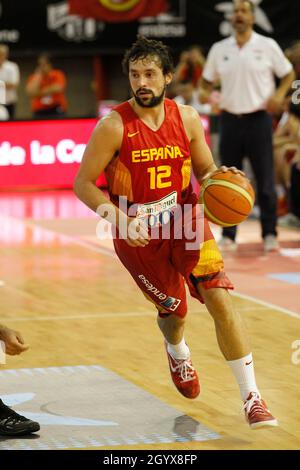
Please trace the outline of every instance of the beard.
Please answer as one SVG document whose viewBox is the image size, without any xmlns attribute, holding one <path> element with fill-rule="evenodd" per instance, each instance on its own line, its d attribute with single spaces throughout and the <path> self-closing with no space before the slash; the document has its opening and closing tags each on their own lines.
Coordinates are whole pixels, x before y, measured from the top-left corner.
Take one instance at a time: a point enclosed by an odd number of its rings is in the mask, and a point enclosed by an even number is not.
<svg viewBox="0 0 300 470">
<path fill-rule="evenodd" d="M 250 26 L 250 25 L 244 22 L 233 22 L 232 25 L 235 31 L 241 33 L 245 33 L 243 32 L 247 31 Z"/>
<path fill-rule="evenodd" d="M 157 96 L 155 96 L 153 92 L 151 90 L 147 89 L 139 89 L 135 94 L 132 89 L 132 92 L 135 100 L 139 106 L 146 108 L 152 108 L 157 106 L 163 101 L 165 94 L 166 89 L 166 85 L 165 85 L 161 94 Z M 137 94 L 141 92 L 146 92 L 152 95 L 150 99 L 150 101 L 148 97 L 147 100 L 148 101 L 144 101 L 142 97 Z"/>
</svg>

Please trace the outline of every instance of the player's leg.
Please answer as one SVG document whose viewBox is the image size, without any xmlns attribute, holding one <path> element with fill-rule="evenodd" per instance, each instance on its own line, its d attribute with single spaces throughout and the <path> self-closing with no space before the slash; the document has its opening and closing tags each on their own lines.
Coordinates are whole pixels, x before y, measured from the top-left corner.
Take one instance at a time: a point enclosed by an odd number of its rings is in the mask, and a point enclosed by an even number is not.
<svg viewBox="0 0 300 470">
<path fill-rule="evenodd" d="M 250 345 L 242 318 L 234 309 L 228 289 L 234 288 L 225 273 L 222 257 L 209 226 L 208 222 L 204 219 L 203 241 L 201 245 L 201 252 L 196 250 L 191 251 L 184 249 L 185 243 L 175 243 L 172 255 L 173 262 L 184 275 L 189 287 L 192 296 L 205 303 L 215 323 L 217 337 L 220 348 L 238 383 L 245 408 L 247 420 L 252 427 L 258 427 L 264 425 L 276 425 L 277 421 L 267 410 L 265 404 L 261 399 L 256 383 L 253 362 Z"/>
<path fill-rule="evenodd" d="M 265 426 L 277 426 L 277 421 L 268 410 L 265 403 L 262 399 L 256 384 L 253 359 L 250 344 L 243 320 L 238 312 L 234 309 L 230 295 L 225 288 L 211 288 L 207 289 L 198 282 L 197 288 L 199 293 L 205 302 L 205 304 L 215 323 L 216 334 L 219 346 L 238 383 L 241 395 L 244 405 L 246 418 L 251 427 L 255 428 Z"/>
<path fill-rule="evenodd" d="M 123 240 L 114 240 L 115 249 L 120 260 L 129 272 L 146 298 L 154 304 L 159 313 L 158 324 L 164 336 L 171 376 L 174 383 L 180 393 L 189 398 L 194 398 L 199 394 L 200 388 L 197 374 L 191 363 L 190 353 L 183 337 L 185 317 L 187 311 L 185 286 L 183 278 L 170 262 L 170 240 L 164 240 L 156 244 L 151 244 L 143 248 L 131 248 Z"/>
<path fill-rule="evenodd" d="M 176 345 L 181 343 L 183 339 L 184 333 L 185 318 L 183 318 L 173 314 L 173 315 L 166 312 L 159 312 L 157 319 L 158 326 L 163 334 L 166 341 L 172 345 Z M 184 353 L 188 350 L 184 350 L 182 354 L 187 355 Z"/>
<path fill-rule="evenodd" d="M 196 398 L 200 392 L 200 386 L 198 376 L 196 371 L 192 364 L 190 351 L 184 339 L 184 332 L 185 318 L 174 314 L 160 311 L 157 318 L 158 325 L 165 339 L 165 343 L 169 364 L 170 371 L 172 379 L 179 392 L 187 398 Z"/>
<path fill-rule="evenodd" d="M 231 299 L 227 289 L 233 288 L 224 271 L 224 265 L 221 254 L 214 240 L 207 221 L 205 223 L 204 240 L 198 260 L 194 267 L 186 277 L 191 294 L 203 302 L 214 319 L 218 343 L 221 351 L 227 361 L 232 362 L 232 368 L 239 371 L 240 369 L 238 361 L 242 358 L 248 358 L 243 362 L 249 364 L 247 373 L 245 377 L 243 371 L 237 378 L 240 388 L 242 398 L 246 399 L 250 391 L 257 391 L 254 374 L 251 368 L 252 360 L 249 343 L 242 319 L 233 307 Z"/>
<path fill-rule="evenodd" d="M 221 351 L 227 361 L 233 361 L 246 356 L 250 354 L 251 349 L 244 322 L 239 313 L 234 309 L 230 295 L 226 289 L 222 288 L 211 288 L 207 289 L 202 286 L 200 281 L 197 286 L 198 291 L 204 301 L 206 306 L 214 321 L 218 343 Z M 242 390 L 243 398 L 248 395 L 250 391 L 257 391 L 255 381 L 254 379 L 249 386 L 256 388 L 249 390 L 246 386 L 245 390 Z"/>
</svg>

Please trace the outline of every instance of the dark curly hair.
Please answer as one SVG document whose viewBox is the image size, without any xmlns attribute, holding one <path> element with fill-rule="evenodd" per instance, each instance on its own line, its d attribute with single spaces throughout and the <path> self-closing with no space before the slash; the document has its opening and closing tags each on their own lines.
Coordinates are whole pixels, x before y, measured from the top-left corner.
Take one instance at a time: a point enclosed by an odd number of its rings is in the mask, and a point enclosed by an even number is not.
<svg viewBox="0 0 300 470">
<path fill-rule="evenodd" d="M 150 39 L 138 34 L 136 42 L 132 45 L 130 49 L 126 51 L 122 63 L 122 67 L 125 74 L 128 75 L 129 71 L 129 63 L 140 59 L 144 59 L 149 56 L 158 57 L 163 74 L 165 75 L 174 71 L 173 59 L 172 59 L 170 51 L 168 47 L 160 41 Z"/>
</svg>

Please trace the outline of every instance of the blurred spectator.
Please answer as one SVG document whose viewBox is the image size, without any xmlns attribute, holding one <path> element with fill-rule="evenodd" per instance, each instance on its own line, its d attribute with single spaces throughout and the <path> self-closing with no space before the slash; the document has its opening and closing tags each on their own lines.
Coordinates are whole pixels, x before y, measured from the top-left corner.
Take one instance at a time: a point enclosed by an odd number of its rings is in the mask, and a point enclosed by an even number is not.
<svg viewBox="0 0 300 470">
<path fill-rule="evenodd" d="M 291 104 L 290 97 L 286 105 L 286 109 L 283 113 L 273 137 L 275 172 L 276 187 L 278 204 L 278 215 L 282 215 L 287 212 L 288 207 L 287 202 L 287 195 L 290 184 L 291 172 L 291 162 L 298 151 L 299 147 L 299 139 L 298 135 L 299 129 L 299 116 L 296 115 L 299 113 L 299 105 Z"/>
<path fill-rule="evenodd" d="M 300 228 L 300 154 L 298 153 L 297 157 L 297 161 L 292 165 L 291 172 L 290 200 L 289 202 L 290 206 L 290 212 L 284 217 L 280 218 L 279 223 L 280 226 L 287 226 L 291 227 Z"/>
<path fill-rule="evenodd" d="M 279 225 L 284 226 L 300 227 L 300 104 L 296 104 L 291 102 L 289 108 L 289 112 L 283 125 L 279 127 L 275 134 L 274 141 L 275 148 L 279 149 L 278 156 L 282 158 L 277 163 L 283 173 L 284 182 L 289 192 L 289 213 L 284 216 L 279 218 Z"/>
<path fill-rule="evenodd" d="M 5 121 L 9 120 L 9 115 L 8 111 L 5 106 L 0 104 L 0 121 Z"/>
<path fill-rule="evenodd" d="M 176 85 L 176 90 L 178 94 L 174 99 L 178 104 L 189 105 L 196 109 L 198 113 L 203 114 L 211 114 L 211 104 L 203 104 L 199 101 L 198 96 L 198 91 L 194 87 L 192 82 L 188 80 L 182 80 Z"/>
<path fill-rule="evenodd" d="M 285 49 L 285 54 L 292 64 L 294 68 L 297 80 L 300 80 L 300 41 L 299 41 L 295 43 L 294 43 L 291 47 L 286 50 Z"/>
<path fill-rule="evenodd" d="M 275 187 L 273 156 L 273 138 L 272 122 L 270 114 L 282 109 L 282 104 L 295 76 L 291 65 L 276 42 L 272 39 L 256 33 L 253 29 L 255 21 L 255 4 L 249 0 L 235 0 L 233 4 L 234 8 L 232 19 L 233 35 L 213 45 L 207 58 L 201 81 L 201 97 L 209 96 L 216 81 L 221 82 L 221 104 L 222 112 L 220 118 L 220 156 L 223 165 L 242 168 L 244 158 L 248 156 L 257 184 L 257 197 L 260 208 L 260 217 L 264 247 L 266 252 L 279 250 L 276 227 L 277 219 L 277 199 Z M 223 235 L 219 245 L 224 250 L 237 250 L 236 240 L 237 226 L 223 228 Z M 278 77 L 280 81 L 276 89 L 274 76 Z"/>
<path fill-rule="evenodd" d="M 179 82 L 183 80 L 191 81 L 194 87 L 196 88 L 202 75 L 203 70 L 205 62 L 205 58 L 200 47 L 198 46 L 191 46 L 187 51 L 183 51 L 180 57 L 179 62 L 175 70 L 174 78 L 175 82 Z"/>
<path fill-rule="evenodd" d="M 0 80 L 5 83 L 6 93 L 6 101 L 4 105 L 7 110 L 9 115 L 9 119 L 14 119 L 15 115 L 15 109 L 17 101 L 17 90 L 19 83 L 20 77 L 19 68 L 17 64 L 11 61 L 7 60 L 9 52 L 9 49 L 6 45 L 0 44 Z"/>
<path fill-rule="evenodd" d="M 47 118 L 58 118 L 64 116 L 67 108 L 66 97 L 65 99 L 66 78 L 62 70 L 54 69 L 50 58 L 48 55 L 44 54 L 38 57 L 38 66 L 34 73 L 29 78 L 27 83 L 26 90 L 31 99 L 31 106 L 34 118 L 40 119 Z"/>
</svg>

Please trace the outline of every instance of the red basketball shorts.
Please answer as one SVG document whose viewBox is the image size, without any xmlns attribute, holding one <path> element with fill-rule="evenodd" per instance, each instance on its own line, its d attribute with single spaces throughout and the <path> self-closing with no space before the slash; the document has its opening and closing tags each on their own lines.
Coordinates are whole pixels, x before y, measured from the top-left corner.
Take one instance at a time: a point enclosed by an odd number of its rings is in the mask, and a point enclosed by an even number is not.
<svg viewBox="0 0 300 470">
<path fill-rule="evenodd" d="M 122 239 L 114 239 L 115 250 L 120 260 L 131 275 L 148 300 L 154 303 L 159 312 L 169 313 L 184 317 L 187 312 L 185 282 L 187 283 L 191 295 L 204 303 L 202 298 L 197 289 L 199 282 L 206 289 L 217 288 L 233 289 L 233 285 L 227 277 L 224 271 L 224 265 L 222 257 L 206 219 L 202 217 L 202 225 L 197 229 L 203 231 L 199 242 L 193 243 L 192 248 L 187 249 L 187 243 L 191 243 L 191 238 L 187 238 L 184 231 L 181 237 L 174 236 L 173 231 L 168 239 L 152 239 L 147 247 L 131 247 Z M 196 205 L 192 209 L 192 224 L 194 228 L 197 216 Z M 186 222 L 182 222 L 183 227 Z"/>
</svg>

